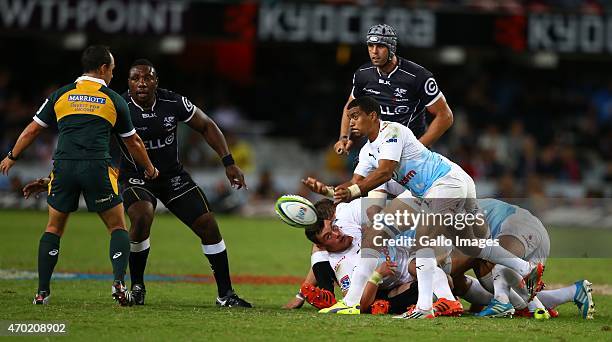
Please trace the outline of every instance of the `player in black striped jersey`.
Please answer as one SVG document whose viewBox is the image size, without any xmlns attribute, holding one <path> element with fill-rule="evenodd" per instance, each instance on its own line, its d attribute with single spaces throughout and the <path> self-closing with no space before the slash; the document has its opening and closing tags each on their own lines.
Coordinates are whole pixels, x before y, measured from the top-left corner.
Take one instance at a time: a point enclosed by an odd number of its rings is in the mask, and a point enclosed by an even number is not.
<svg viewBox="0 0 612 342">
<path fill-rule="evenodd" d="M 343 110 L 341 122 L 340 137 L 333 149 L 338 153 L 347 153 L 353 144 L 350 138 L 349 124 L 347 106 L 353 99 L 364 96 L 370 96 L 377 100 L 381 107 L 381 118 L 386 121 L 398 122 L 409 127 L 420 141 L 426 146 L 432 145 L 453 123 L 453 115 L 443 94 L 440 90 L 432 73 L 423 67 L 396 54 L 397 38 L 395 31 L 391 26 L 384 24 L 371 26 L 367 35 L 367 42 L 370 61 L 358 68 L 353 77 L 353 86 L 347 102 Z M 426 111 L 435 117 L 427 128 Z"/>
<path fill-rule="evenodd" d="M 144 304 L 144 272 L 150 248 L 149 235 L 158 199 L 201 239 L 202 248 L 212 267 L 218 290 L 217 305 L 222 306 L 231 306 L 251 307 L 249 303 L 238 297 L 232 288 L 226 248 L 217 224 L 204 193 L 184 169 L 178 158 L 177 131 L 178 122 L 184 122 L 191 128 L 200 133 L 221 158 L 228 178 L 231 184 L 239 189 L 246 186 L 243 173 L 233 160 L 223 134 L 215 123 L 202 111 L 181 95 L 158 87 L 157 73 L 153 65 L 147 60 L 141 59 L 134 62 L 130 70 L 128 81 L 129 91 L 123 95 L 128 103 L 131 117 L 137 131 L 142 138 L 148 153 L 160 172 L 160 176 L 153 181 L 142 178 L 142 173 L 129 154 L 124 151 L 120 169 L 120 182 L 125 202 L 125 207 L 131 222 L 130 232 L 131 252 L 129 265 L 133 292 L 137 304 Z"/>
</svg>

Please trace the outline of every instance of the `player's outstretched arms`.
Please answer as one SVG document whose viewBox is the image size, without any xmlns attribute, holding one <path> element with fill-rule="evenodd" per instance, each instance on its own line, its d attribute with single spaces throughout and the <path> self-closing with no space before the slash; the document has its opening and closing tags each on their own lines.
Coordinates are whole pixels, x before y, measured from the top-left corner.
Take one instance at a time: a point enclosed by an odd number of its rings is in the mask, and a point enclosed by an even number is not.
<svg viewBox="0 0 612 342">
<path fill-rule="evenodd" d="M 33 120 L 23 131 L 20 135 L 16 142 L 14 146 L 6 157 L 0 163 L 0 170 L 2 174 L 7 175 L 9 170 L 10 170 L 24 150 L 31 144 L 42 131 L 44 127 Z"/>
<path fill-rule="evenodd" d="M 337 202 L 346 202 L 359 197 L 367 195 L 367 193 L 391 179 L 393 175 L 393 171 L 397 168 L 398 162 L 393 160 L 381 159 L 378 164 L 378 168 L 373 171 L 364 178 L 357 180 L 351 185 L 347 186 L 347 183 L 337 186 L 334 190 L 334 200 Z M 355 174 L 353 180 L 355 179 Z"/>
<path fill-rule="evenodd" d="M 145 168 L 145 178 L 150 179 L 154 179 L 159 176 L 159 172 L 153 165 L 147 153 L 143 142 L 137 133 L 135 133 L 127 137 L 123 137 L 122 139 L 126 147 L 131 155 L 133 156 L 137 163 Z"/>
<path fill-rule="evenodd" d="M 48 187 L 48 185 L 50 182 L 50 178 L 47 177 L 43 178 L 39 178 L 25 185 L 22 191 L 25 198 L 27 199 L 34 194 L 36 198 L 38 198 L 38 194 L 42 192 L 47 191 Z"/>
<path fill-rule="evenodd" d="M 186 122 L 190 127 L 201 134 L 209 145 L 211 146 L 222 160 L 223 164 L 226 169 L 226 175 L 232 186 L 238 187 L 236 189 L 247 188 L 243 172 L 235 163 L 228 147 L 225 137 L 215 122 L 202 111 L 196 107 L 196 111 L 191 119 Z"/>
</svg>

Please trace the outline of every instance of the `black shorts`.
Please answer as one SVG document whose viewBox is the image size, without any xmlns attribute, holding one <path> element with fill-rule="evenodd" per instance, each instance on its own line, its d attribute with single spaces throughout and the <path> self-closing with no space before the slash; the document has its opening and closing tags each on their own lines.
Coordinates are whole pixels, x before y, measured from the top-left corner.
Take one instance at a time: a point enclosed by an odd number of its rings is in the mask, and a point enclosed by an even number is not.
<svg viewBox="0 0 612 342">
<path fill-rule="evenodd" d="M 154 180 L 145 180 L 143 175 L 126 173 L 120 175 L 120 181 L 121 189 L 124 200 L 124 205 L 126 212 L 132 204 L 139 201 L 149 201 L 155 209 L 158 199 L 178 218 L 190 228 L 195 220 L 202 215 L 210 212 L 210 206 L 204 193 L 200 187 L 194 182 L 189 174 L 183 170 L 174 174 L 161 176 Z"/>
<path fill-rule="evenodd" d="M 401 314 L 407 311 L 407 308 L 412 305 L 417 303 L 418 297 L 418 283 L 419 282 L 415 281 L 411 283 L 409 288 L 398 294 L 392 297 L 388 296 L 390 290 L 383 290 L 379 289 L 376 294 L 376 299 L 381 299 L 389 301 L 390 306 L 389 311 L 390 314 Z"/>
</svg>

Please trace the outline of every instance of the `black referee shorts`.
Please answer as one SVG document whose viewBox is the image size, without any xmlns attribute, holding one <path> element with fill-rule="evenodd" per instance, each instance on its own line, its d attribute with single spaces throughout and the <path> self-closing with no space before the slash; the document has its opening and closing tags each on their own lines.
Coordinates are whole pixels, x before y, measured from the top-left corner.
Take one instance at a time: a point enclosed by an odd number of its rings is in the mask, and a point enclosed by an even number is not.
<svg viewBox="0 0 612 342">
<path fill-rule="evenodd" d="M 120 183 L 124 201 L 125 210 L 127 211 L 132 204 L 138 201 L 149 201 L 155 209 L 158 199 L 178 218 L 190 228 L 195 221 L 200 216 L 210 212 L 210 206 L 204 193 L 200 187 L 196 184 L 188 173 L 183 170 L 174 174 L 161 176 L 154 180 L 145 180 L 143 175 L 135 174 L 122 174 L 120 178 Z"/>
</svg>

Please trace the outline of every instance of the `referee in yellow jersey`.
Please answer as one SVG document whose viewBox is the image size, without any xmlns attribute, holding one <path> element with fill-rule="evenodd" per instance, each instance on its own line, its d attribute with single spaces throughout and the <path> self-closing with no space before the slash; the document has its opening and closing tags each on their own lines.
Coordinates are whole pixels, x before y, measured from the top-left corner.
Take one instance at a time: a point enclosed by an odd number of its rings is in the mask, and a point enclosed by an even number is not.
<svg viewBox="0 0 612 342">
<path fill-rule="evenodd" d="M 118 191 L 116 171 L 110 166 L 109 142 L 112 133 L 121 136 L 130 153 L 144 169 L 145 177 L 149 179 L 156 178 L 159 173 L 150 161 L 142 141 L 136 133 L 130 118 L 128 106 L 123 97 L 107 87 L 113 76 L 114 58 L 107 46 L 89 46 L 83 53 L 81 60 L 84 73 L 74 82 L 58 89 L 45 100 L 29 125 L 23 131 L 12 149 L 0 164 L 0 171 L 6 175 L 22 153 L 46 127 L 56 126 L 59 132 L 58 141 L 53 158 L 54 163 L 48 190 L 48 204 L 49 216 L 48 223 L 39 243 L 38 262 L 39 286 L 33 304 L 47 304 L 50 296 L 50 280 L 59 255 L 60 243 L 70 212 L 77 210 L 80 195 L 83 194 L 88 210 L 97 212 L 111 235 L 109 256 L 112 264 L 114 279 L 111 296 L 123 306 L 133 305 L 133 299 L 123 283 L 129 258 L 130 246 L 121 195 Z"/>
</svg>

